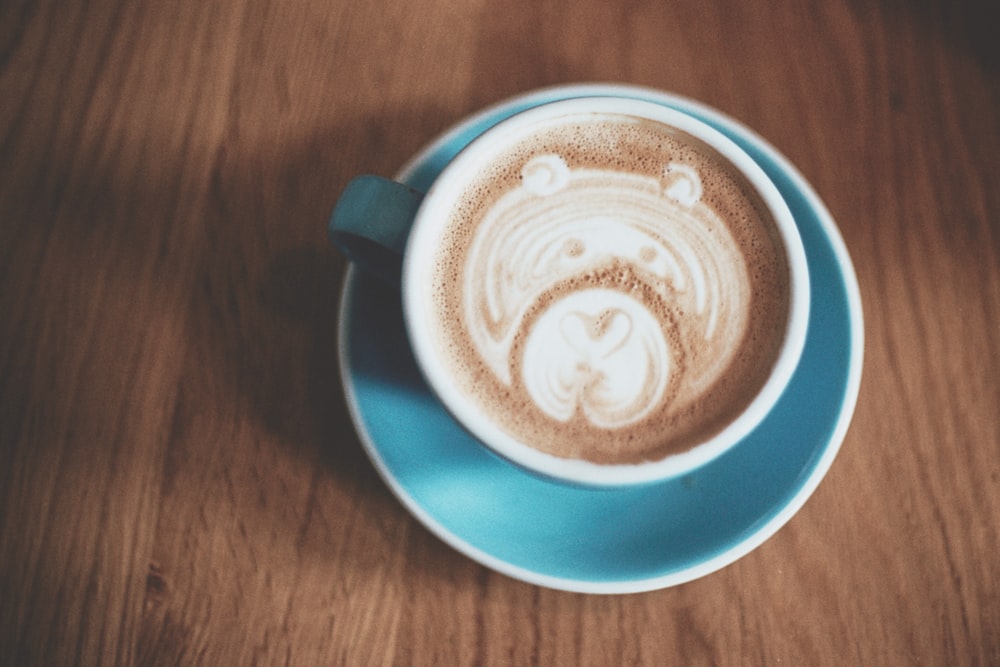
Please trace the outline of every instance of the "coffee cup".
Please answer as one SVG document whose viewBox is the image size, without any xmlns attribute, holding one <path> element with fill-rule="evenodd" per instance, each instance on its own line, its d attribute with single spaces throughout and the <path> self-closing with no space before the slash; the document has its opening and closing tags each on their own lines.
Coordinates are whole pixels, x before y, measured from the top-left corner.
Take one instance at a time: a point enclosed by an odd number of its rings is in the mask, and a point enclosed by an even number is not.
<svg viewBox="0 0 1000 667">
<path fill-rule="evenodd" d="M 425 194 L 381 177 L 361 176 L 349 183 L 337 202 L 329 223 L 330 240 L 361 268 L 401 289 L 407 336 L 423 376 L 441 404 L 485 448 L 531 472 L 559 481 L 592 486 L 616 486 L 647 483 L 688 473 L 735 446 L 766 418 L 793 374 L 804 346 L 809 306 L 808 266 L 793 216 L 772 181 L 747 154 L 723 134 L 687 114 L 656 103 L 604 95 L 545 103 L 507 118 L 475 138 L 442 171 Z"/>
</svg>

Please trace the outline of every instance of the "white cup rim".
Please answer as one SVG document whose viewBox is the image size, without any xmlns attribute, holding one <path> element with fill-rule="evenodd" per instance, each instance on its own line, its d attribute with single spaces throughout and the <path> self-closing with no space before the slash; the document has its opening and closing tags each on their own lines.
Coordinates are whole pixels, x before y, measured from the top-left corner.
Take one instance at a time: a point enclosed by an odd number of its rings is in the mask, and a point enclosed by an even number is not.
<svg viewBox="0 0 1000 667">
<path fill-rule="evenodd" d="M 804 347 L 809 315 L 809 274 L 804 248 L 793 215 L 777 188 L 760 166 L 736 143 L 701 120 L 662 104 L 627 97 L 591 96 L 559 100 L 534 106 L 498 123 L 473 140 L 441 171 L 429 190 L 414 220 L 404 257 L 402 289 L 404 318 L 408 336 L 421 374 L 446 410 L 485 447 L 530 471 L 558 480 L 590 486 L 620 486 L 653 482 L 691 472 L 723 453 L 751 433 L 774 407 L 794 373 Z M 720 432 L 689 450 L 658 460 L 624 464 L 607 464 L 553 456 L 522 443 L 482 416 L 481 410 L 461 391 L 438 357 L 437 346 L 427 320 L 433 309 L 425 306 L 428 295 L 421 288 L 428 278 L 428 258 L 434 256 L 436 212 L 454 201 L 453 175 L 465 173 L 500 143 L 509 143 L 512 134 L 551 118 L 579 113 L 599 113 L 633 115 L 667 124 L 700 139 L 733 164 L 757 191 L 773 218 L 784 248 L 790 275 L 789 315 L 782 348 L 767 380 L 747 407 Z"/>
</svg>

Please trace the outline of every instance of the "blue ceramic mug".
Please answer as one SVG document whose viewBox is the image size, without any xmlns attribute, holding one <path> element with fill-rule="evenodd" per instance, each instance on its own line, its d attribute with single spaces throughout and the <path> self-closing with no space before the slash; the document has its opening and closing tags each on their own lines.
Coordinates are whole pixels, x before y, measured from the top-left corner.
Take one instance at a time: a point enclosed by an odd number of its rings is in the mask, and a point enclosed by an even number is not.
<svg viewBox="0 0 1000 667">
<path fill-rule="evenodd" d="M 803 350 L 809 313 L 809 275 L 804 248 L 791 212 L 767 174 L 731 139 L 689 114 L 657 104 L 625 97 L 603 96 L 552 101 L 507 118 L 474 139 L 445 167 L 426 194 L 389 180 L 364 175 L 348 184 L 330 219 L 330 239 L 359 267 L 402 290 L 405 325 L 417 364 L 441 405 L 484 447 L 532 472 L 581 485 L 620 486 L 653 482 L 688 473 L 721 455 L 753 430 L 770 412 L 792 376 Z M 759 218 L 761 234 L 739 226 L 749 212 Z M 755 314 L 761 302 L 778 304 L 764 316 Z M 624 443 L 636 440 L 648 444 L 632 452 Z"/>
</svg>

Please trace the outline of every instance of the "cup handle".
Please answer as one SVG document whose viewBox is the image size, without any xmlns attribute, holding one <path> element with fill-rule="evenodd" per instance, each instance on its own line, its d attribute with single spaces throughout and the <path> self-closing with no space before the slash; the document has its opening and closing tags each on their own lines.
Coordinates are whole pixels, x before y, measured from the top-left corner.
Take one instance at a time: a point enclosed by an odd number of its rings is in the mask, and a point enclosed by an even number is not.
<svg viewBox="0 0 1000 667">
<path fill-rule="evenodd" d="M 402 258 L 410 229 L 424 194 L 398 182 L 376 176 L 364 175 L 350 181 L 336 203 L 328 224 L 329 239 L 350 261 L 398 290 L 401 285 Z"/>
</svg>

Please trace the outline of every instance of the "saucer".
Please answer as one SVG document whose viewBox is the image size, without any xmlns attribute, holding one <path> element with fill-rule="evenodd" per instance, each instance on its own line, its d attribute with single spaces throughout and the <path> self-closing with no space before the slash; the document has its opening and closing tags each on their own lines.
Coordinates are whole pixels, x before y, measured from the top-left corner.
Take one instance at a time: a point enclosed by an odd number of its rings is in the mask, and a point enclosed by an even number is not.
<svg viewBox="0 0 1000 667">
<path fill-rule="evenodd" d="M 688 475 L 636 487 L 602 489 L 569 486 L 531 475 L 483 448 L 447 414 L 424 383 L 407 341 L 399 293 L 350 266 L 345 277 L 338 339 L 342 379 L 352 420 L 369 457 L 389 488 L 419 521 L 449 545 L 487 567 L 523 581 L 556 589 L 594 593 L 629 593 L 669 587 L 704 576 L 742 557 L 770 537 L 801 508 L 829 469 L 845 436 L 855 406 L 860 383 L 863 347 L 862 311 L 856 277 L 840 233 L 822 202 L 795 168 L 762 138 L 732 119 L 691 100 L 645 88 L 617 85 L 580 85 L 544 89 L 505 101 L 464 121 L 434 141 L 405 166 L 396 178 L 424 191 L 460 149 L 489 126 L 517 112 L 547 101 L 589 95 L 616 95 L 648 100 L 687 112 L 726 134 L 754 158 L 773 180 L 792 211 L 805 247 L 810 271 L 811 307 L 808 334 L 800 363 L 776 407 L 753 432 L 730 450 Z"/>
</svg>

